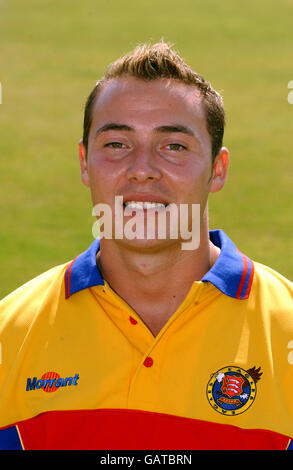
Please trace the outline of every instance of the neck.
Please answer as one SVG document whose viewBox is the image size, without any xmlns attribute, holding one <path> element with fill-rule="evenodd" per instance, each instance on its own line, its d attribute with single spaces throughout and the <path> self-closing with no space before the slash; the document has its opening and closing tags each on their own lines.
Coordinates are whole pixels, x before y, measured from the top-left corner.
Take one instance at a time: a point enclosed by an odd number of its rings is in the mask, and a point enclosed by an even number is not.
<svg viewBox="0 0 293 470">
<path fill-rule="evenodd" d="M 115 292 L 129 304 L 149 327 L 153 333 L 158 332 L 162 326 L 177 309 L 183 301 L 191 287 L 192 283 L 201 279 L 214 263 L 221 251 L 210 242 L 207 226 L 202 229 L 200 247 L 196 250 L 182 250 L 181 245 L 177 243 L 171 244 L 159 250 L 149 249 L 135 249 L 119 244 L 114 240 L 102 239 L 97 261 L 99 268 L 104 278 Z"/>
</svg>

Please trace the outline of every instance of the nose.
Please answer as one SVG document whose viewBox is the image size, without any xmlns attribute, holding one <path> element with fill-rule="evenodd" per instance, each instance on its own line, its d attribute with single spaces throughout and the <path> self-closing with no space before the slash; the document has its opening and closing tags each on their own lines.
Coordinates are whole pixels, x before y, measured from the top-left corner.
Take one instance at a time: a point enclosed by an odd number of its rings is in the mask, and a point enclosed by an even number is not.
<svg viewBox="0 0 293 470">
<path fill-rule="evenodd" d="M 162 177 L 161 172 L 156 161 L 156 157 L 151 149 L 141 148 L 141 147 L 132 155 L 132 159 L 127 172 L 127 176 L 129 180 L 134 182 L 141 183 L 159 180 Z"/>
</svg>

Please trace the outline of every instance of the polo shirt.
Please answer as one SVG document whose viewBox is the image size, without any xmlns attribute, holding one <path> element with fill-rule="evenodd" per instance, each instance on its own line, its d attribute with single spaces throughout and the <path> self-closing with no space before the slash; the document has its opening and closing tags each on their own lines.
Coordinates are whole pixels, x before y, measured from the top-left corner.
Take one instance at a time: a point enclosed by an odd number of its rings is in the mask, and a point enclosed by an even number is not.
<svg viewBox="0 0 293 470">
<path fill-rule="evenodd" d="M 200 281 L 194 281 L 185 299 L 155 338 L 138 315 L 110 286 L 102 277 L 96 265 L 96 256 L 101 241 L 95 240 L 87 250 L 68 263 L 55 267 L 22 286 L 1 301 L 0 320 L 1 363 L 0 368 L 0 449 L 211 449 L 290 449 L 293 436 L 293 363 L 291 351 L 293 338 L 292 283 L 273 270 L 251 260 L 241 252 L 222 230 L 210 231 L 210 239 L 221 251 L 215 263 Z"/>
</svg>

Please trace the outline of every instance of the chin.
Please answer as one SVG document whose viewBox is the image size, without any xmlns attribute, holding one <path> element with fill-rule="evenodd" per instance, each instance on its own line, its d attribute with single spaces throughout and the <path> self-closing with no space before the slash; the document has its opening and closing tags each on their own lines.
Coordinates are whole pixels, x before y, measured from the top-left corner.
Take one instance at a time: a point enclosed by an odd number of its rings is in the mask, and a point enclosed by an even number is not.
<svg viewBox="0 0 293 470">
<path fill-rule="evenodd" d="M 177 239 L 148 239 L 144 238 L 140 239 L 131 239 L 124 238 L 115 241 L 121 247 L 135 251 L 139 251 L 147 253 L 157 252 L 158 251 L 162 251 L 169 248 L 174 247 L 178 245 L 179 248 L 181 245 L 181 241 Z"/>
</svg>

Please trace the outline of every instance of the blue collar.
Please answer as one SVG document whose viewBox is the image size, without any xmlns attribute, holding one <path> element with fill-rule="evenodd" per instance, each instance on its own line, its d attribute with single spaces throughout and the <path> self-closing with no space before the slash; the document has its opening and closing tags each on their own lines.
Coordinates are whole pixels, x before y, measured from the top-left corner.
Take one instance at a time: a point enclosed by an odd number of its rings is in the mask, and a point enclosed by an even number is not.
<svg viewBox="0 0 293 470">
<path fill-rule="evenodd" d="M 235 245 L 222 230 L 213 230 L 209 232 L 211 242 L 222 250 L 212 268 L 207 272 L 201 280 L 203 282 L 210 282 L 223 293 L 236 299 L 247 299 L 249 295 L 254 273 L 254 264 L 248 257 L 240 252 Z M 96 264 L 96 254 L 100 247 L 100 240 L 96 239 L 87 250 L 75 258 L 67 267 L 64 278 L 65 284 L 65 297 L 68 298 L 74 293 L 93 286 L 104 285 L 104 281 Z"/>
</svg>

